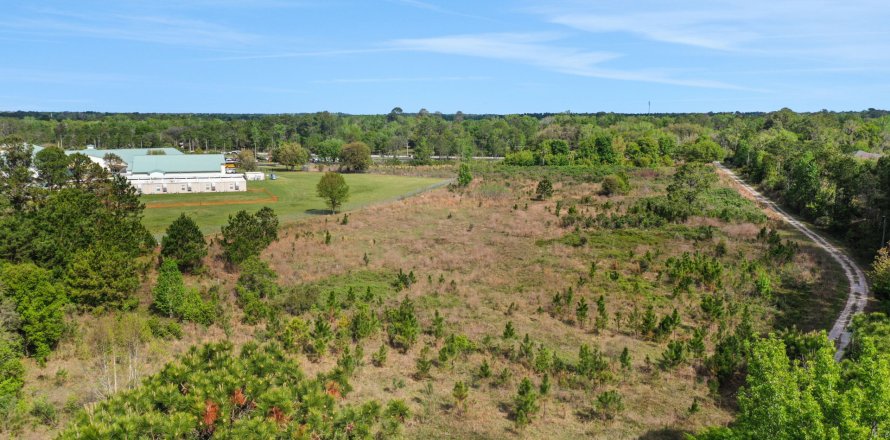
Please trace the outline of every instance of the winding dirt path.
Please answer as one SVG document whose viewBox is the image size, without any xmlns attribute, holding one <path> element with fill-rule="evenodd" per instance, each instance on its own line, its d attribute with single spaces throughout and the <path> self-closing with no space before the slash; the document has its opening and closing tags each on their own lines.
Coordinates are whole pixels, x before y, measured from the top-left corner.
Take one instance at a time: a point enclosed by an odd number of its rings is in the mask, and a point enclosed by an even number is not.
<svg viewBox="0 0 890 440">
<path fill-rule="evenodd" d="M 740 179 L 733 171 L 719 163 L 715 162 L 715 167 L 733 180 L 766 209 L 772 210 L 781 218 L 825 250 L 842 268 L 849 282 L 849 292 L 845 306 L 829 331 L 829 338 L 834 341 L 837 348 L 835 358 L 838 362 L 843 356 L 844 351 L 851 341 L 851 333 L 848 328 L 853 316 L 864 311 L 868 300 L 869 289 L 864 272 L 849 256 L 780 208 L 780 207 Z"/>
</svg>

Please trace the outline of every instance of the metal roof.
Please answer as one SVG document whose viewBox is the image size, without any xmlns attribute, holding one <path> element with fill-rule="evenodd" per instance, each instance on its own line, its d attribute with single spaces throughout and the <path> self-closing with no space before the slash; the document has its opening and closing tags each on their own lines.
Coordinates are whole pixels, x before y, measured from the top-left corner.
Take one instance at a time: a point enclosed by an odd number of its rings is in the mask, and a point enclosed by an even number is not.
<svg viewBox="0 0 890 440">
<path fill-rule="evenodd" d="M 111 153 L 117 155 L 127 164 L 131 171 L 135 157 L 149 155 L 149 151 L 162 151 L 165 153 L 160 157 L 167 156 L 183 156 L 183 153 L 175 148 L 169 147 L 158 148 L 143 148 L 121 149 L 94 149 L 72 150 L 66 150 L 66 154 L 73 154 L 78 153 L 101 159 L 107 154 Z"/>
<path fill-rule="evenodd" d="M 181 154 L 168 156 L 162 155 L 143 155 L 134 157 L 134 162 L 130 164 L 129 171 L 134 174 L 148 174 L 156 172 L 167 173 L 208 172 L 221 172 L 221 167 L 225 160 L 223 154 L 208 154 L 186 155 Z"/>
</svg>

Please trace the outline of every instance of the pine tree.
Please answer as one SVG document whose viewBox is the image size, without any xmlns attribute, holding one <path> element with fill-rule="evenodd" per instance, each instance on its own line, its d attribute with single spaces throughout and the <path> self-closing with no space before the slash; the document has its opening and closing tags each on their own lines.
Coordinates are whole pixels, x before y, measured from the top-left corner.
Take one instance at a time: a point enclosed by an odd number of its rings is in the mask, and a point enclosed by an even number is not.
<svg viewBox="0 0 890 440">
<path fill-rule="evenodd" d="M 445 330 L 444 325 L 445 323 L 444 318 L 440 315 L 438 310 L 435 310 L 431 329 L 430 333 L 433 335 L 436 340 L 441 339 L 444 335 Z"/>
<path fill-rule="evenodd" d="M 203 258 L 207 255 L 208 249 L 204 237 L 195 221 L 190 217 L 182 213 L 177 219 L 173 221 L 167 229 L 161 243 L 161 256 L 165 259 L 175 259 L 179 266 L 180 270 L 189 271 L 200 266 Z"/>
<path fill-rule="evenodd" d="M 482 378 L 487 378 L 491 377 L 492 373 L 490 366 L 486 359 L 482 361 L 484 362 L 480 365 L 479 372 L 479 377 Z"/>
<path fill-rule="evenodd" d="M 538 410 L 538 406 L 537 401 L 538 395 L 534 390 L 532 383 L 528 378 L 524 378 L 520 383 L 517 394 L 514 398 L 514 416 L 515 422 L 518 427 L 523 427 L 527 425 L 531 422 L 531 418 Z"/>
<path fill-rule="evenodd" d="M 430 372 L 432 365 L 432 361 L 429 356 L 430 352 L 430 348 L 428 346 L 424 346 L 420 353 L 420 357 L 416 360 L 416 370 L 415 377 L 419 380 L 431 377 L 430 376 Z"/>
<path fill-rule="evenodd" d="M 514 329 L 512 321 L 508 321 L 505 326 L 505 328 L 503 332 L 503 338 L 506 339 L 511 339 L 516 337 L 515 329 Z"/>
<path fill-rule="evenodd" d="M 631 359 L 628 348 L 624 347 L 620 356 L 620 362 L 622 369 L 626 370 L 630 370 L 631 366 Z"/>
<path fill-rule="evenodd" d="M 462 381 L 456 382 L 452 391 L 452 395 L 455 400 L 455 407 L 460 411 L 466 410 L 466 401 L 468 397 L 469 388 L 466 383 Z"/>
<path fill-rule="evenodd" d="M 169 317 L 176 317 L 179 313 L 186 295 L 184 281 L 176 260 L 174 259 L 167 259 L 162 263 L 155 288 L 153 290 L 154 301 L 153 308 L 163 315 Z"/>
<path fill-rule="evenodd" d="M 601 294 L 597 301 L 597 308 L 598 314 L 595 325 L 597 332 L 604 330 L 606 328 L 608 321 L 608 314 L 606 308 L 604 296 Z"/>
<path fill-rule="evenodd" d="M 579 327 L 583 328 L 588 316 L 589 308 L 585 298 L 581 297 L 577 305 L 575 312 L 576 317 Z"/>
</svg>

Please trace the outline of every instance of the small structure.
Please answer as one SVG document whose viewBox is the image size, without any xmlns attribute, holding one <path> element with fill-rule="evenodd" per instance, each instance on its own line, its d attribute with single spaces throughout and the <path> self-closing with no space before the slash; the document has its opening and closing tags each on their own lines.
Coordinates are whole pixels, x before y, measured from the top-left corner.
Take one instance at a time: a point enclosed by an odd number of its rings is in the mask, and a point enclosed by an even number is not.
<svg viewBox="0 0 890 440">
<path fill-rule="evenodd" d="M 265 173 L 261 172 L 245 172 L 244 174 L 247 181 L 261 181 L 265 180 Z"/>
</svg>

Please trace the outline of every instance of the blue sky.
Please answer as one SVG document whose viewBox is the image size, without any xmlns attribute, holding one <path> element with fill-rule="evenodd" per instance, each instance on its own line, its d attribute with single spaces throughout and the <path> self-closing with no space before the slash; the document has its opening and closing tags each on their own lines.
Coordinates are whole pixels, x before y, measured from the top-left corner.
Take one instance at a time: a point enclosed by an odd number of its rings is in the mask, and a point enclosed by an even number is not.
<svg viewBox="0 0 890 440">
<path fill-rule="evenodd" d="M 663 1 L 337 0 L 203 0 L 15 1 L 4 2 L 0 25 L 0 110 L 283 113 L 327 111 L 354 113 L 385 113 L 397 105 L 412 113 L 422 108 L 447 113 L 598 112 L 646 112 L 649 101 L 653 112 L 721 111 L 770 111 L 785 107 L 800 111 L 890 108 L 890 9 L 884 0 L 781 1 Z"/>
</svg>

